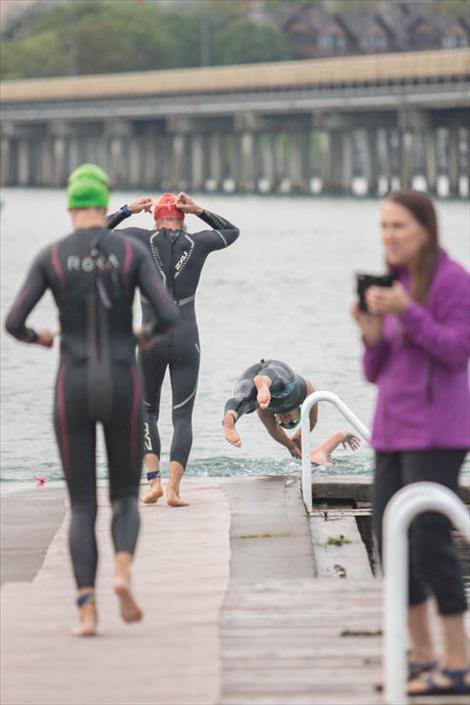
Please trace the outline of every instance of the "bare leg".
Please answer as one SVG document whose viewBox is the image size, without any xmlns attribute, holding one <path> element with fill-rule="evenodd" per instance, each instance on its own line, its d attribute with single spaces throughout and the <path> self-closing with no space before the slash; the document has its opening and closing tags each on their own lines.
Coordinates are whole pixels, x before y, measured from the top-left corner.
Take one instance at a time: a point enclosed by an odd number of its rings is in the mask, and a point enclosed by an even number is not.
<svg viewBox="0 0 470 705">
<path fill-rule="evenodd" d="M 225 438 L 228 442 L 236 447 L 241 447 L 241 442 L 240 437 L 235 427 L 235 419 L 232 413 L 226 413 L 223 423 L 224 429 L 224 434 Z"/>
<path fill-rule="evenodd" d="M 270 392 L 270 388 L 272 381 L 268 376 L 262 375 L 258 375 L 254 377 L 253 381 L 258 391 L 257 400 L 259 405 L 261 409 L 266 409 L 269 405 L 271 398 Z"/>
<path fill-rule="evenodd" d="M 425 602 L 408 608 L 408 624 L 411 646 L 411 660 L 421 663 L 430 663 L 434 658 L 432 640 L 430 629 L 429 612 L 429 603 Z"/>
<path fill-rule="evenodd" d="M 176 507 L 180 507 L 189 506 L 189 503 L 180 499 L 180 485 L 184 472 L 184 467 L 176 461 L 171 461 L 169 468 L 169 478 L 167 490 L 167 502 L 169 506 Z"/>
<path fill-rule="evenodd" d="M 149 481 L 150 487 L 148 492 L 142 499 L 143 504 L 155 504 L 159 498 L 163 496 L 163 492 L 160 475 L 154 479 Z M 146 453 L 144 456 L 144 462 L 147 472 L 159 472 L 160 468 L 160 464 L 158 456 L 152 453 Z"/>
<path fill-rule="evenodd" d="M 441 616 L 441 622 L 443 634 L 443 654 L 440 663 L 441 668 L 451 671 L 463 671 L 469 669 L 470 665 L 470 652 L 469 643 L 465 629 L 465 612 L 460 614 Z M 424 693 L 428 687 L 427 682 L 421 678 L 417 678 L 410 682 L 408 688 L 408 694 L 414 694 Z M 441 688 L 446 688 L 451 684 L 448 676 L 440 670 L 435 670 L 432 675 L 432 682 L 437 686 Z M 465 679 L 468 686 L 470 686 L 470 674 L 467 672 Z"/>
<path fill-rule="evenodd" d="M 79 625 L 71 631 L 72 635 L 82 637 L 90 637 L 96 635 L 96 631 L 98 619 L 94 597 L 95 593 L 94 588 L 90 587 L 79 589 L 78 593 L 79 597 L 90 595 L 92 596 L 92 601 L 86 603 L 81 607 L 79 609 Z"/>
<path fill-rule="evenodd" d="M 143 615 L 142 611 L 137 604 L 131 591 L 131 577 L 130 568 L 132 560 L 132 554 L 124 551 L 119 551 L 115 557 L 115 567 L 114 590 L 120 601 L 120 609 L 122 618 L 125 622 L 129 623 L 141 620 Z"/>
<path fill-rule="evenodd" d="M 442 666 L 450 670 L 458 670 L 468 668 L 470 663 L 470 647 L 465 628 L 465 612 L 458 614 L 441 616 L 441 620 L 443 635 L 443 645 Z"/>
</svg>

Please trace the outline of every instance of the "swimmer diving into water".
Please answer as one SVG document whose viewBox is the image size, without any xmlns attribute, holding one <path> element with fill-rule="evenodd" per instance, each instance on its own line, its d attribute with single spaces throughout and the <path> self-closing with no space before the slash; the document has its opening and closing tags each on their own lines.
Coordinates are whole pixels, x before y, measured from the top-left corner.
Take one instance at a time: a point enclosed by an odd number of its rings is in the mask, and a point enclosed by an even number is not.
<svg viewBox="0 0 470 705">
<path fill-rule="evenodd" d="M 247 369 L 237 381 L 233 396 L 225 404 L 223 424 L 225 437 L 228 442 L 237 447 L 241 447 L 241 440 L 235 424 L 243 414 L 249 414 L 256 410 L 260 419 L 270 436 L 277 442 L 287 448 L 293 457 L 301 458 L 301 439 L 300 428 L 291 437 L 285 432 L 296 427 L 300 423 L 301 405 L 306 397 L 315 391 L 311 382 L 298 375 L 285 363 L 275 360 L 262 360 Z M 310 412 L 310 431 L 314 428 L 318 419 L 318 405 L 314 405 Z"/>
</svg>

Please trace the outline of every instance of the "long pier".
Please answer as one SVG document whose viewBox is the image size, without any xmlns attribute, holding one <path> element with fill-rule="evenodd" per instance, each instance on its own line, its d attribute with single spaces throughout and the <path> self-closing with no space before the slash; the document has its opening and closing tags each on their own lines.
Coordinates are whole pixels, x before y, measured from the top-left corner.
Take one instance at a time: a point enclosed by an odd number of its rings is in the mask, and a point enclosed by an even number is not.
<svg viewBox="0 0 470 705">
<path fill-rule="evenodd" d="M 108 170 L 117 188 L 262 193 L 351 194 L 358 177 L 366 184 L 361 195 L 376 195 L 393 187 L 413 185 L 417 177 L 424 179 L 427 191 L 438 194 L 443 176 L 447 184 L 447 196 L 466 196 L 469 188 L 469 130 L 470 50 L 462 49 L 274 63 L 270 64 L 1 82 L 0 88 L 2 103 L 2 124 L 0 185 L 62 187 L 70 171 L 83 161 L 96 161 Z"/>
<path fill-rule="evenodd" d="M 8 521 L 19 522 L 32 504 L 31 493 L 17 493 L 1 500 L 11 511 L 3 530 L 2 560 L 8 578 L 2 588 L 1 702 L 5 705 L 146 705 L 378 705 L 382 699 L 372 688 L 381 675 L 382 621 L 382 579 L 373 576 L 366 550 L 367 540 L 358 520 L 368 511 L 363 499 L 371 478 L 325 479 L 316 486 L 318 502 L 312 518 L 305 515 L 296 478 L 281 477 L 186 480 L 185 492 L 192 505 L 180 511 L 161 505 L 142 507 L 143 523 L 135 570 L 135 589 L 144 611 L 144 621 L 132 627 L 121 623 L 111 586 L 113 561 L 109 534 L 110 506 L 103 487 L 100 491 L 97 529 L 100 554 L 97 600 L 100 615 L 99 638 L 75 639 L 67 634 L 76 617 L 73 586 L 66 545 L 68 515 L 62 520 L 58 511 L 56 531 L 44 537 L 45 560 L 40 568 L 36 561 L 31 575 L 14 560 L 31 549 L 31 532 L 25 532 L 20 540 Z M 40 492 L 50 519 L 54 496 L 59 509 L 64 501 L 63 490 L 37 490 L 32 497 L 37 511 Z M 462 698 L 435 699 L 437 705 L 463 704 Z M 470 500 L 470 487 L 463 486 L 462 498 Z M 342 487 L 341 497 L 331 497 L 335 487 Z M 341 533 L 348 543 L 335 542 Z"/>
</svg>

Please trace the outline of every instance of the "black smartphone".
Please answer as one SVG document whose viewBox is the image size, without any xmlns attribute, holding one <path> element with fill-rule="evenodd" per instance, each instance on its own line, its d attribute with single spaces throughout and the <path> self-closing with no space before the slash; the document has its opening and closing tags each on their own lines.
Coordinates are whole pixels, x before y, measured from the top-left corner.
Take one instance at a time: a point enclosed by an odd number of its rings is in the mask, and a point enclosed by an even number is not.
<svg viewBox="0 0 470 705">
<path fill-rule="evenodd" d="M 364 312 L 368 312 L 367 305 L 365 298 L 365 292 L 370 286 L 391 287 L 396 279 L 396 275 L 394 274 L 381 275 L 381 276 L 359 273 L 356 276 L 356 288 L 359 301 L 359 309 Z"/>
</svg>

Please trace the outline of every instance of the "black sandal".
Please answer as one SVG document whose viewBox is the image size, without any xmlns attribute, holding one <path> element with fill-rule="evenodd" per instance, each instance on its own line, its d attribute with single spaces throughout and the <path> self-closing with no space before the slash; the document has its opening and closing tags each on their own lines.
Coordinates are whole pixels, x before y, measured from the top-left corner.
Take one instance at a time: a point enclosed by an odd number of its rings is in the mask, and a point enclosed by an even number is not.
<svg viewBox="0 0 470 705">
<path fill-rule="evenodd" d="M 408 674 L 407 678 L 408 682 L 415 680 L 424 674 L 432 672 L 437 666 L 437 661 L 425 662 L 420 662 L 409 660 L 408 663 Z M 379 682 L 374 685 L 374 690 L 377 692 L 384 692 L 384 686 L 383 682 Z"/>
<path fill-rule="evenodd" d="M 454 670 L 441 668 L 437 668 L 429 672 L 422 674 L 414 679 L 422 682 L 426 686 L 426 690 L 414 691 L 408 691 L 408 697 L 452 695 L 465 695 L 470 694 L 470 682 L 466 682 L 466 676 L 470 675 L 470 668 Z M 441 685 L 435 681 L 435 676 L 439 674 L 451 681 L 446 685 Z"/>
</svg>

